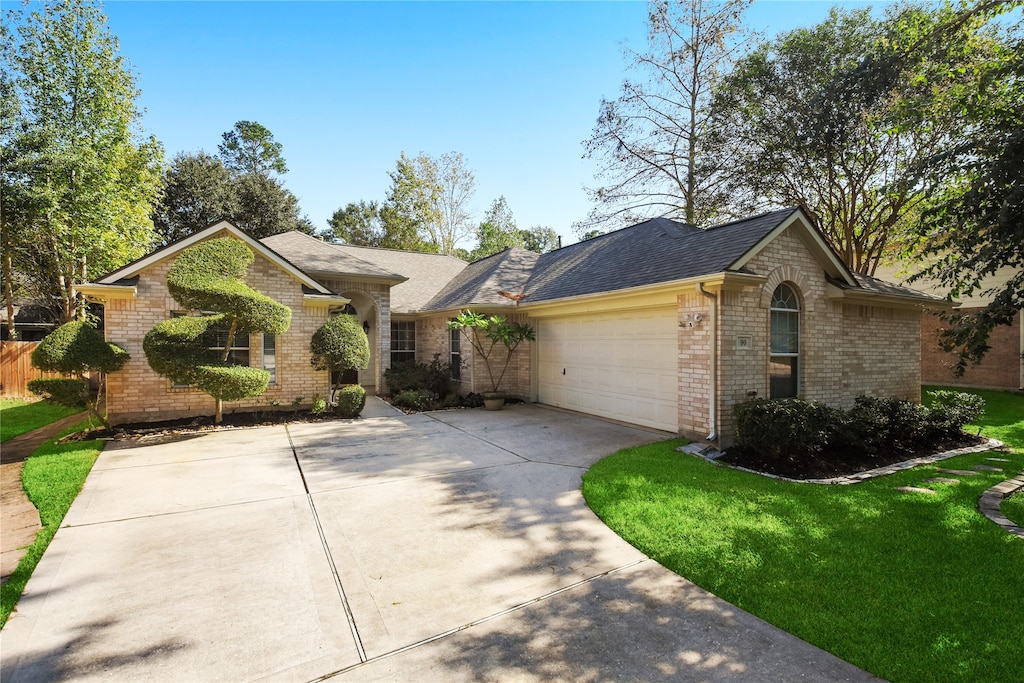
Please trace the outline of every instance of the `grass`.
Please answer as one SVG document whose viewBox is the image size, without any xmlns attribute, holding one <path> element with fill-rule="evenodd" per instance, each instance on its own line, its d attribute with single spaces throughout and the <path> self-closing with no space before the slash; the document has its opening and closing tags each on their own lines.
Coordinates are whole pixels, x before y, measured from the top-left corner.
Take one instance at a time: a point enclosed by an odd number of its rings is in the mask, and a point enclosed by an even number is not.
<svg viewBox="0 0 1024 683">
<path fill-rule="evenodd" d="M 0 399 L 0 444 L 15 437 L 82 411 L 82 409 L 55 405 L 46 401 L 28 402 L 18 399 Z"/>
<path fill-rule="evenodd" d="M 1020 491 L 1004 499 L 1000 507 L 1002 513 L 1017 526 L 1024 527 L 1024 491 Z"/>
<path fill-rule="evenodd" d="M 42 528 L 6 584 L 0 587 L 0 628 L 5 624 L 48 545 L 59 527 L 72 503 L 79 493 L 89 472 L 103 447 L 104 442 L 98 440 L 74 442 L 58 445 L 56 438 L 39 447 L 25 462 L 22 477 L 24 488 L 29 498 L 39 511 Z M 61 436 L 87 428 L 91 423 L 87 420 L 64 432 Z"/>
<path fill-rule="evenodd" d="M 1017 681 L 1024 670 L 1024 543 L 977 512 L 981 492 L 1024 468 L 1024 395 L 981 391 L 990 406 L 976 428 L 1011 445 L 1006 472 L 961 476 L 958 484 L 924 484 L 940 468 L 969 469 L 978 464 L 993 464 L 990 454 L 971 454 L 851 486 L 826 486 L 783 482 L 718 466 L 674 451 L 684 440 L 673 440 L 620 452 L 595 464 L 584 478 L 583 492 L 590 506 L 616 532 L 658 562 L 730 602 L 878 676 L 893 681 Z M 897 486 L 929 486 L 937 495 L 898 492 Z"/>
</svg>

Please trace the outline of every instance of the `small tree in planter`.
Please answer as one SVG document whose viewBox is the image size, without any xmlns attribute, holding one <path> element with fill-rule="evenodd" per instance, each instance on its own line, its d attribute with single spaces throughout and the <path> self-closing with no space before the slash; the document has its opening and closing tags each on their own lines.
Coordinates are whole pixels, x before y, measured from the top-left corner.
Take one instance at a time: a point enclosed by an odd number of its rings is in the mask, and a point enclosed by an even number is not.
<svg viewBox="0 0 1024 683">
<path fill-rule="evenodd" d="M 345 371 L 356 369 L 365 369 L 369 366 L 370 352 L 367 336 L 355 317 L 350 315 L 338 315 L 331 318 L 315 332 L 310 343 L 311 363 L 314 369 L 332 371 L 338 378 L 338 383 L 332 385 L 331 403 L 334 403 L 336 392 L 341 387 L 340 378 Z"/>
<path fill-rule="evenodd" d="M 510 322 L 500 316 L 488 316 L 470 310 L 461 312 L 458 317 L 448 322 L 449 329 L 457 329 L 467 338 L 475 352 L 484 359 L 491 385 L 491 391 L 484 392 L 485 404 L 490 401 L 489 409 L 499 409 L 503 403 L 500 387 L 514 352 L 522 342 L 535 340 L 536 336 L 534 328 L 526 323 Z M 495 349 L 501 345 L 505 351 L 495 354 Z"/>
<path fill-rule="evenodd" d="M 98 410 L 99 391 L 94 395 L 85 376 L 87 372 L 107 373 L 121 369 L 131 356 L 124 349 L 114 344 L 106 342 L 98 331 L 87 322 L 76 321 L 63 324 L 44 338 L 32 353 L 32 364 L 38 369 L 72 375 L 74 379 L 37 379 L 29 382 L 28 387 L 33 393 L 63 405 L 84 405 L 102 424 L 107 425 L 106 419 Z M 101 376 L 101 389 L 104 384 Z"/>
</svg>

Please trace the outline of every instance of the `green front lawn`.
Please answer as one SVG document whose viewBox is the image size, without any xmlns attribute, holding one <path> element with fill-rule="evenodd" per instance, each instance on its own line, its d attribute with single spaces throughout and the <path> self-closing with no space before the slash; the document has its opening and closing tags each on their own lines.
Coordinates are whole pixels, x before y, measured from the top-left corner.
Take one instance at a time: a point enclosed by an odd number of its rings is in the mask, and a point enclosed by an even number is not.
<svg viewBox="0 0 1024 683">
<path fill-rule="evenodd" d="M 4 625 L 18 601 L 27 582 L 83 485 L 86 478 L 104 445 L 100 440 L 83 441 L 57 445 L 54 439 L 39 447 L 25 462 L 22 474 L 22 482 L 27 495 L 39 511 L 42 528 L 37 534 L 34 542 L 6 584 L 0 587 L 0 628 Z M 63 434 L 80 431 L 90 425 L 89 421 L 84 421 Z"/>
<path fill-rule="evenodd" d="M 622 451 L 595 464 L 584 478 L 583 492 L 590 506 L 616 532 L 658 562 L 730 602 L 874 674 L 892 681 L 1018 681 L 1024 662 L 1024 543 L 977 512 L 981 492 L 1024 468 L 1024 395 L 981 391 L 991 407 L 979 425 L 984 433 L 1011 444 L 1010 463 L 990 462 L 991 453 L 972 454 L 850 486 L 828 486 L 782 482 L 721 467 L 675 451 L 682 439 Z M 975 465 L 1002 465 L 1006 472 L 954 477 L 937 469 L 970 469 Z M 926 486 L 937 491 L 936 495 L 898 492 L 897 486 Z M 926 484 L 923 480 L 935 476 L 959 478 L 958 484 Z"/>
<path fill-rule="evenodd" d="M 1024 491 L 1019 491 L 1005 499 L 1001 505 L 1001 512 L 1017 526 L 1024 527 Z"/>
<path fill-rule="evenodd" d="M 5 442 L 15 437 L 82 411 L 82 409 L 55 405 L 46 401 L 28 402 L 18 399 L 0 399 L 0 443 Z"/>
</svg>

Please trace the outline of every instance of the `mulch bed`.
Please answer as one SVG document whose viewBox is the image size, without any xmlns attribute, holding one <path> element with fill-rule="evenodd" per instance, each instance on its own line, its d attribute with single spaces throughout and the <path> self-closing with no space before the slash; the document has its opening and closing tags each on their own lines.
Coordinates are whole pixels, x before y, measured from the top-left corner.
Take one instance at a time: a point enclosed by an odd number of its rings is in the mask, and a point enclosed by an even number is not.
<svg viewBox="0 0 1024 683">
<path fill-rule="evenodd" d="M 343 419 L 330 412 L 315 414 L 308 410 L 301 411 L 269 411 L 257 413 L 245 412 L 225 414 L 220 425 L 215 425 L 213 415 L 158 422 L 120 424 L 109 428 L 91 430 L 70 435 L 61 441 L 74 441 L 107 438 L 112 439 L 158 435 L 179 434 L 208 431 L 226 428 L 240 428 L 276 425 L 290 423 L 308 423 L 338 420 Z"/>
<path fill-rule="evenodd" d="M 821 479 L 845 476 L 923 456 L 980 444 L 986 441 L 983 437 L 962 433 L 957 437 L 947 439 L 930 448 L 917 450 L 897 449 L 874 455 L 858 452 L 825 452 L 813 454 L 793 454 L 774 460 L 765 458 L 749 450 L 734 446 L 725 451 L 718 461 L 753 470 L 793 479 Z"/>
</svg>

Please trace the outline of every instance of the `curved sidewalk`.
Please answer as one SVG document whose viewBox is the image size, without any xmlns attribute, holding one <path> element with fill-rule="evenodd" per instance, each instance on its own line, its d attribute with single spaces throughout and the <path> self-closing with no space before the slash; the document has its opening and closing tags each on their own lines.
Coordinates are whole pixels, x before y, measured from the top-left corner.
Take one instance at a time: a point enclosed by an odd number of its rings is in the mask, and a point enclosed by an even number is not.
<svg viewBox="0 0 1024 683">
<path fill-rule="evenodd" d="M 21 476 L 24 462 L 37 448 L 57 434 L 88 417 L 88 412 L 82 412 L 13 438 L 0 446 L 0 527 L 4 531 L 0 537 L 0 584 L 6 583 L 30 545 L 34 542 L 35 536 L 41 527 L 37 509 L 27 498 L 22 485 Z"/>
</svg>

